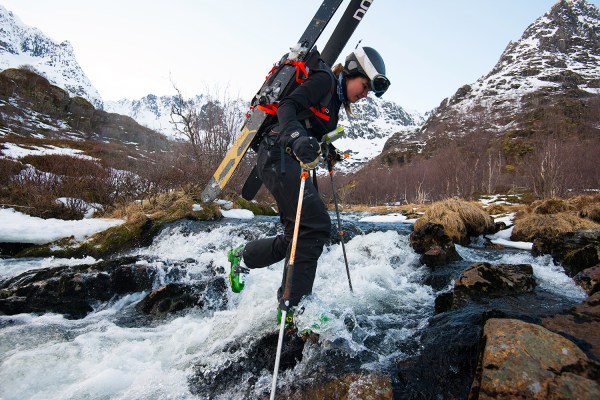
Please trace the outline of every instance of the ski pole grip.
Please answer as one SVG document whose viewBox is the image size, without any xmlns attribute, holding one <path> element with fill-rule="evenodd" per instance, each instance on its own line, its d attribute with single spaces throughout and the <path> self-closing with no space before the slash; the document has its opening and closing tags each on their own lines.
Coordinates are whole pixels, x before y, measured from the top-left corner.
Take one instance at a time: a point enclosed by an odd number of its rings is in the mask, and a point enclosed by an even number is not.
<svg viewBox="0 0 600 400">
<path fill-rule="evenodd" d="M 325 143 L 330 143 L 338 139 L 344 135 L 345 134 L 344 127 L 339 125 L 336 129 L 325 134 L 322 138 L 322 142 Z"/>
<path fill-rule="evenodd" d="M 301 174 L 301 181 L 303 181 L 307 180 L 309 176 L 309 172 L 305 170 L 303 170 Z"/>
</svg>

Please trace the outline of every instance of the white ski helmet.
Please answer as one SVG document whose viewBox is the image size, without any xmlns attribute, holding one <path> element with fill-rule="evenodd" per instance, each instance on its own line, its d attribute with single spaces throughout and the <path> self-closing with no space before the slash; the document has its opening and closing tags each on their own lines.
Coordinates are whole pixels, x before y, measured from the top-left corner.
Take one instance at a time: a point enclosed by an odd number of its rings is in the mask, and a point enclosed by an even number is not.
<svg viewBox="0 0 600 400">
<path fill-rule="evenodd" d="M 360 74 L 368 78 L 370 82 L 371 89 L 377 97 L 381 97 L 387 90 L 390 84 L 389 80 L 385 75 L 386 70 L 384 62 L 380 54 L 374 49 L 370 47 L 359 47 L 347 56 L 344 65 L 344 73 L 346 77 L 353 77 Z"/>
</svg>

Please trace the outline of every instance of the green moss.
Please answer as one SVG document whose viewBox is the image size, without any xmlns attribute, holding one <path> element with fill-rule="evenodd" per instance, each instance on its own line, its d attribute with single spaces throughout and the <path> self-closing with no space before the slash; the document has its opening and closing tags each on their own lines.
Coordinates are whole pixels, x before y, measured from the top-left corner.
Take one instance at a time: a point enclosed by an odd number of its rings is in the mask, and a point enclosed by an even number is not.
<svg viewBox="0 0 600 400">
<path fill-rule="evenodd" d="M 248 201 L 240 197 L 234 200 L 234 204 L 240 208 L 246 209 L 252 211 L 256 215 L 265 215 L 270 216 L 277 215 L 273 207 L 267 204 L 250 201 Z"/>
<path fill-rule="evenodd" d="M 200 220 L 217 220 L 223 217 L 217 204 L 213 203 L 202 203 L 202 210 L 198 211 L 191 211 L 190 218 Z"/>
</svg>

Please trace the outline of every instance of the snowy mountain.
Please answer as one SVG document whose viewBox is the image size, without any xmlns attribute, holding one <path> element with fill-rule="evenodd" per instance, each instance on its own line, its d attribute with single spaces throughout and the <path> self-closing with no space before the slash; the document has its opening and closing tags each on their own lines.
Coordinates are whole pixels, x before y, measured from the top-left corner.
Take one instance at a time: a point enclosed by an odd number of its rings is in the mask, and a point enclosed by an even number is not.
<svg viewBox="0 0 600 400">
<path fill-rule="evenodd" d="M 523 118 L 515 117 L 527 115 L 540 108 L 559 105 L 565 98 L 578 99 L 588 99 L 600 95 L 600 14 L 597 8 L 584 0 L 560 0 L 545 14 L 528 27 L 518 42 L 510 42 L 492 71 L 480 78 L 477 82 L 463 86 L 451 97 L 444 100 L 422 127 L 421 139 L 426 141 L 441 136 L 452 138 L 465 136 L 476 131 L 499 135 L 519 129 L 528 128 Z"/>
<path fill-rule="evenodd" d="M 339 166 L 340 170 L 347 172 L 356 170 L 381 153 L 387 140 L 394 135 L 403 137 L 408 139 L 413 137 L 418 128 L 424 121 L 423 115 L 415 111 L 408 112 L 395 103 L 374 96 L 370 96 L 352 105 L 354 116 L 351 120 L 342 110 L 340 124 L 344 126 L 347 135 L 335 142 L 335 146 L 352 156 Z"/>
<path fill-rule="evenodd" d="M 177 131 L 171 121 L 171 107 L 179 101 L 177 96 L 158 96 L 150 94 L 140 99 L 126 99 L 104 102 L 75 59 L 72 47 L 68 41 L 58 44 L 42 33 L 39 29 L 27 26 L 11 12 L 0 6 L 0 70 L 11 68 L 25 68 L 44 76 L 50 83 L 66 90 L 72 96 L 81 96 L 90 101 L 96 108 L 131 117 L 140 124 L 164 135 L 174 141 L 185 140 L 182 134 Z M 336 143 L 339 148 L 353 155 L 344 165 L 348 171 L 353 170 L 379 154 L 382 150 L 387 139 L 394 134 L 399 134 L 403 137 L 411 137 L 425 119 L 417 112 L 408 112 L 393 102 L 371 97 L 353 106 L 355 117 L 351 122 L 342 111 L 341 123 L 346 127 L 347 136 Z M 240 128 L 249 103 L 243 100 L 230 100 L 236 110 Z M 210 100 L 208 96 L 203 94 L 184 100 L 191 106 L 199 110 Z"/>
<path fill-rule="evenodd" d="M 59 44 L 42 33 L 39 29 L 27 26 L 15 15 L 0 5 L 0 70 L 11 68 L 25 67 L 43 76 L 53 84 L 65 89 L 72 96 L 80 96 L 88 100 L 97 108 L 103 108 L 103 100 L 77 62 L 71 45 L 67 40 Z"/>
<path fill-rule="evenodd" d="M 339 166 L 346 171 L 355 170 L 381 152 L 387 139 L 395 133 L 401 133 L 410 137 L 423 122 L 425 118 L 416 111 L 408 112 L 395 103 L 374 97 L 370 97 L 353 105 L 354 118 L 350 121 L 342 110 L 340 124 L 345 127 L 346 136 L 335 143 L 336 147 L 351 154 L 350 158 Z M 174 140 L 183 139 L 182 135 L 174 130 L 170 114 L 172 105 L 177 102 L 177 96 L 156 96 L 151 94 L 137 100 L 124 99 L 116 102 L 109 101 L 105 102 L 105 110 L 112 112 L 130 116 L 142 125 L 157 131 Z M 194 107 L 200 109 L 207 101 L 207 96 L 199 95 L 187 100 Z M 237 100 L 234 106 L 242 117 L 246 113 L 249 103 L 242 100 Z M 243 119 L 239 119 L 240 128 L 243 123 Z"/>
</svg>

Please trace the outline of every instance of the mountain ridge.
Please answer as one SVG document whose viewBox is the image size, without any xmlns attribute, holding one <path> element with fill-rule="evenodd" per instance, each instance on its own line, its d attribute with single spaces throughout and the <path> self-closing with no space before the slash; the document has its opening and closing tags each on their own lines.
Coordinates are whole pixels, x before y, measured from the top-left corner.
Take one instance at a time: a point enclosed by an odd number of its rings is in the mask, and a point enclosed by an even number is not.
<svg viewBox="0 0 600 400">
<path fill-rule="evenodd" d="M 13 13 L 0 4 L 0 37 L 4 38 L 0 42 L 0 70 L 24 66 L 43 76 L 53 84 L 66 90 L 72 96 L 79 96 L 88 100 L 97 108 L 103 108 L 103 101 L 98 91 L 92 84 L 76 60 L 72 46 L 69 41 L 64 41 L 60 44 L 51 39 L 38 29 L 25 24 Z"/>
<path fill-rule="evenodd" d="M 568 91 L 574 91 L 576 97 L 584 97 L 588 94 L 595 96 L 600 94 L 600 14 L 597 8 L 584 0 L 560 0 L 544 15 L 529 26 L 518 41 L 509 43 L 492 70 L 473 83 L 462 86 L 453 96 L 444 99 L 420 129 L 419 139 L 425 141 L 445 133 L 446 137 L 463 136 L 476 127 L 491 133 L 500 134 L 515 128 L 515 120 L 509 117 L 536 106 L 530 103 L 535 94 L 542 92 L 548 97 Z"/>
</svg>

